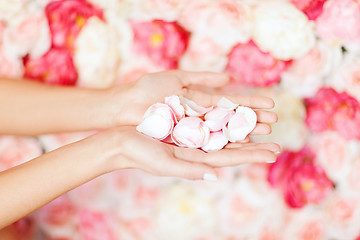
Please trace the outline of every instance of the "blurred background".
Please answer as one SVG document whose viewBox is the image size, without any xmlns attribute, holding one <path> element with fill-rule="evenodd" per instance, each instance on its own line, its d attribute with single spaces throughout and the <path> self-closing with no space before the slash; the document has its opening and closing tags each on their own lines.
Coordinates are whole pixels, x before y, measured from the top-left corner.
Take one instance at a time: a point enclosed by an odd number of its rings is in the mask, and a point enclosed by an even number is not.
<svg viewBox="0 0 360 240">
<path fill-rule="evenodd" d="M 267 95 L 275 99 L 279 122 L 273 125 L 273 134 L 256 138 L 252 141 L 273 141 L 279 143 L 283 150 L 275 164 L 255 164 L 221 169 L 219 182 L 207 182 L 155 177 L 136 170 L 123 170 L 102 176 L 62 196 L 30 215 L 10 225 L 15 239 L 74 240 L 287 240 L 360 240 L 360 2 L 356 0 L 92 0 L 62 0 L 58 1 L 40 0 L 0 0 L 0 76 L 4 78 L 26 78 L 46 84 L 101 88 L 136 80 L 145 73 L 174 69 L 225 72 L 231 76 L 231 82 L 222 90 L 234 93 Z M 93 134 L 92 132 L 40 136 L 36 138 L 0 136 L 0 171 L 22 163 L 53 149 Z"/>
</svg>

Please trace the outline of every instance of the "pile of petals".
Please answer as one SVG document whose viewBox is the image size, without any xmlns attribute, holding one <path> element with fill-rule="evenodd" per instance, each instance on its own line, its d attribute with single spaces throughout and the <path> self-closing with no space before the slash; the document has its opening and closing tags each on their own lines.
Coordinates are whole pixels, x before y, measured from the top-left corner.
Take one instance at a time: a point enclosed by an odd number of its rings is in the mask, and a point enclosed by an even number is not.
<svg viewBox="0 0 360 240">
<path fill-rule="evenodd" d="M 206 108 L 198 105 L 194 102 L 184 97 L 175 96 L 165 97 L 165 103 L 156 103 L 149 107 L 145 114 L 142 122 L 136 127 L 137 131 L 167 143 L 172 143 L 181 147 L 196 148 L 200 148 L 206 152 L 219 150 L 226 146 L 229 142 L 238 142 L 244 140 L 251 131 L 255 128 L 257 121 L 256 113 L 250 108 L 238 105 L 225 98 L 221 99 L 216 106 L 212 106 Z"/>
</svg>

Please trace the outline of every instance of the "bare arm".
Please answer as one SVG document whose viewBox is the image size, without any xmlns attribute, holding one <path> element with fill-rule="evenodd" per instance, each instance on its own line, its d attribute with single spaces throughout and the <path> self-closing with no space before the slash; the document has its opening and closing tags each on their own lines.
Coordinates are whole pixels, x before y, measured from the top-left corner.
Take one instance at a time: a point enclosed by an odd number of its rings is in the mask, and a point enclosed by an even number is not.
<svg viewBox="0 0 360 240">
<path fill-rule="evenodd" d="M 275 161 L 276 157 L 275 152 L 279 151 L 279 145 L 270 143 L 247 143 L 238 145 L 237 148 L 224 149 L 217 152 L 205 153 L 198 149 L 183 148 L 158 141 L 137 132 L 134 127 L 120 127 L 96 134 L 80 141 L 63 147 L 43 155 L 26 163 L 0 173 L 0 229 L 37 209 L 66 192 L 102 174 L 120 169 L 140 169 L 153 175 L 177 177 L 195 180 L 200 179 L 216 179 L 215 167 L 235 166 L 243 163 Z"/>
<path fill-rule="evenodd" d="M 224 74 L 205 72 L 195 73 L 180 71 L 169 71 L 159 73 L 147 74 L 134 83 L 129 83 L 106 89 L 91 89 L 55 86 L 50 86 L 35 82 L 23 80 L 12 80 L 0 79 L 0 134 L 21 135 L 37 135 L 53 133 L 107 129 L 121 125 L 136 125 L 140 123 L 147 108 L 154 103 L 164 101 L 164 97 L 174 95 L 182 95 L 191 99 L 203 106 L 215 105 L 222 96 L 213 95 L 202 91 L 193 89 L 192 85 L 201 85 L 209 87 L 220 87 L 227 83 L 228 77 Z M 271 129 L 267 123 L 272 123 L 278 120 L 275 113 L 261 110 L 272 108 L 274 103 L 271 98 L 251 96 L 226 96 L 237 103 L 257 109 L 259 122 L 253 133 L 258 134 L 268 134 Z"/>
</svg>

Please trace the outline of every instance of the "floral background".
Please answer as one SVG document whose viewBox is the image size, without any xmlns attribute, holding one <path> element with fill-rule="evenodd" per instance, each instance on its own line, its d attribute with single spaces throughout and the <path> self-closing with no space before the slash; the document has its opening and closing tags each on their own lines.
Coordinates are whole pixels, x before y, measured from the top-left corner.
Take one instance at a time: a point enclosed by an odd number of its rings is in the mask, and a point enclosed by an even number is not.
<svg viewBox="0 0 360 240">
<path fill-rule="evenodd" d="M 178 179 L 155 177 L 136 170 L 118 171 L 98 178 L 62 196 L 30 215 L 12 225 L 19 239 L 73 240 L 163 240 L 243 240 L 247 239 L 274 240 L 302 239 L 349 240 L 360 239 L 360 2 L 356 0 L 85 0 L 13 0 L 0 2 L 0 76 L 14 78 L 24 77 L 49 84 L 100 88 L 135 80 L 144 73 L 177 68 L 194 71 L 208 70 L 227 73 L 233 78 L 225 90 L 238 93 L 267 95 L 275 99 L 279 122 L 273 126 L 273 132 L 270 136 L 254 137 L 252 141 L 273 141 L 281 144 L 283 150 L 275 164 L 257 164 L 221 169 L 219 182 L 195 182 Z M 50 135 L 33 138 L 0 136 L 0 171 L 9 168 L 70 142 L 86 137 L 92 132 L 83 133 Z"/>
</svg>

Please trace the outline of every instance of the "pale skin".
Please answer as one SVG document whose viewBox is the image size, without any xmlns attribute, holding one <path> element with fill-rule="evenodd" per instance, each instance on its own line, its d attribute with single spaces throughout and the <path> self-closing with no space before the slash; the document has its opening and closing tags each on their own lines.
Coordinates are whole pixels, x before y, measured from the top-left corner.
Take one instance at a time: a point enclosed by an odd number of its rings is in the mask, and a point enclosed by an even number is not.
<svg viewBox="0 0 360 240">
<path fill-rule="evenodd" d="M 0 133 L 24 136 L 33 136 L 50 133 L 93 130 L 105 130 L 95 135 L 45 154 L 26 163 L 0 173 L 0 229 L 37 209 L 61 195 L 103 174 L 122 169 L 139 169 L 154 175 L 199 180 L 204 178 L 204 174 L 216 175 L 216 168 L 256 162 L 272 162 L 276 160 L 276 154 L 281 148 L 275 143 L 252 143 L 248 141 L 232 144 L 226 148 L 216 152 L 205 153 L 198 149 L 182 148 L 155 140 L 136 131 L 135 126 L 141 122 L 144 113 L 149 106 L 156 102 L 163 102 L 164 97 L 172 95 L 181 95 L 193 100 L 203 106 L 215 105 L 223 95 L 212 95 L 193 86 L 200 85 L 212 88 L 220 87 L 228 82 L 228 77 L 224 74 L 204 72 L 199 74 L 180 71 L 170 71 L 145 75 L 136 82 L 100 90 L 47 86 L 34 82 L 10 80 L 0 80 Z M 235 96 L 225 96 L 239 104 L 257 109 L 258 123 L 252 134 L 268 134 L 272 131 L 269 124 L 277 121 L 276 113 L 265 110 L 273 108 L 274 104 L 271 98 L 250 96 Z"/>
</svg>

